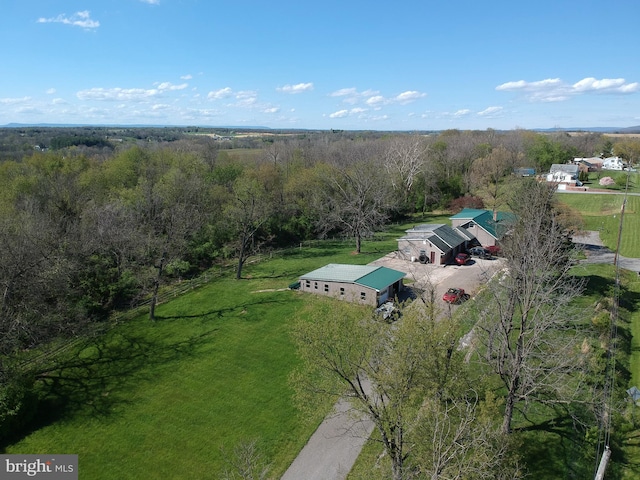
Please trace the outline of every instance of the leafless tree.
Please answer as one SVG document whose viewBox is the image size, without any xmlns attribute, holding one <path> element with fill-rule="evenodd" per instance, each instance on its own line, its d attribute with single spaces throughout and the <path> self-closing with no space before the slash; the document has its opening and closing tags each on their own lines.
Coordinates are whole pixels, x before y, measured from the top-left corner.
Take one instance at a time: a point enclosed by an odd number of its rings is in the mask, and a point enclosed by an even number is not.
<svg viewBox="0 0 640 480">
<path fill-rule="evenodd" d="M 382 160 L 382 151 L 377 143 L 369 142 L 340 144 L 340 148 L 333 152 L 332 164 L 317 170 L 321 186 L 314 196 L 314 206 L 317 212 L 317 227 L 322 235 L 336 230 L 345 233 L 355 239 L 357 253 L 361 253 L 362 238 L 370 235 L 383 225 L 397 202 L 390 183 L 385 175 Z"/>
<path fill-rule="evenodd" d="M 480 318 L 477 324 L 478 337 L 482 345 L 482 358 L 500 378 L 505 388 L 505 408 L 502 427 L 504 433 L 510 433 L 516 404 L 533 402 L 550 403 L 567 403 L 575 399 L 580 387 L 580 373 L 584 364 L 579 346 L 584 337 L 580 335 L 579 313 L 571 303 L 582 292 L 582 281 L 570 274 L 572 248 L 569 244 L 564 227 L 558 221 L 553 205 L 553 189 L 546 185 L 531 181 L 524 183 L 514 196 L 511 205 L 518 219 L 502 243 L 507 268 L 500 278 L 489 285 L 489 298 L 480 307 Z"/>
<path fill-rule="evenodd" d="M 418 136 L 413 136 L 409 137 L 399 137 L 392 139 L 385 153 L 385 169 L 389 173 L 391 181 L 395 188 L 402 192 L 403 201 L 406 203 L 415 181 L 418 175 L 423 171 L 427 153 L 428 147 L 424 139 Z"/>
</svg>

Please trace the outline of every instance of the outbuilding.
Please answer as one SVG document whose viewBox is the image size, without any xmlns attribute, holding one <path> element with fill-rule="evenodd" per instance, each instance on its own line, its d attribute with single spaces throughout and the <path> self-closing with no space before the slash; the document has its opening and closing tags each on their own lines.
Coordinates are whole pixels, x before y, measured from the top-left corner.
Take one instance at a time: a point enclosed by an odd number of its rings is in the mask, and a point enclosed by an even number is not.
<svg viewBox="0 0 640 480">
<path fill-rule="evenodd" d="M 400 256 L 407 260 L 438 265 L 444 265 L 451 262 L 457 253 L 464 252 L 469 242 L 473 241 L 473 235 L 461 229 L 456 229 L 444 224 L 422 224 L 414 227 L 406 231 L 406 235 L 398 239 L 398 251 Z"/>
<path fill-rule="evenodd" d="M 300 277 L 300 290 L 311 293 L 333 297 L 356 303 L 360 303 L 376 307 L 391 299 L 395 298 L 403 289 L 403 279 L 406 273 L 385 267 L 365 265 L 329 264 L 325 266 L 310 272 Z"/>
</svg>

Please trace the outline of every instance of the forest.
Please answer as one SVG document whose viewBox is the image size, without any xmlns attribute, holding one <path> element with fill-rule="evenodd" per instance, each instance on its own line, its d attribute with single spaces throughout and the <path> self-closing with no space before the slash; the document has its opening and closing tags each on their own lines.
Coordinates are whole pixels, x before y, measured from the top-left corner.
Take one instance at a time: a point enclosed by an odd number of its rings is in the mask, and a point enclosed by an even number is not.
<svg viewBox="0 0 640 480">
<path fill-rule="evenodd" d="M 198 276 L 221 265 L 233 265 L 236 280 L 243 278 L 243 267 L 252 257 L 320 238 L 349 238 L 357 254 L 364 239 L 369 239 L 391 222 L 406 221 L 416 215 L 442 210 L 455 211 L 464 207 L 504 209 L 515 169 L 525 167 L 545 174 L 553 163 L 565 163 L 575 157 L 618 155 L 633 163 L 639 160 L 640 142 L 632 138 L 608 136 L 594 133 L 539 133 L 531 131 L 449 131 L 416 133 L 323 131 L 241 131 L 229 129 L 175 128 L 44 128 L 0 129 L 0 380 L 0 439 L 29 421 L 22 408 L 29 381 L 21 376 L 20 359 L 28 352 L 65 339 L 89 335 L 116 313 L 144 303 L 149 304 L 149 320 L 154 322 L 157 299 L 164 287 Z"/>
</svg>

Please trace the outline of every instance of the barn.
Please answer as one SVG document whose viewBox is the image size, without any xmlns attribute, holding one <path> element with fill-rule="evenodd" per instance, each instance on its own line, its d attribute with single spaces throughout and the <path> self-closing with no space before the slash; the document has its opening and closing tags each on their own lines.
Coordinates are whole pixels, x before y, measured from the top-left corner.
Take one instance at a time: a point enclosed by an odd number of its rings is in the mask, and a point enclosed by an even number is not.
<svg viewBox="0 0 640 480">
<path fill-rule="evenodd" d="M 403 278 L 407 275 L 403 272 L 380 266 L 339 264 L 329 264 L 301 276 L 299 289 L 306 292 L 333 297 L 356 303 L 360 303 L 376 307 L 388 300 L 396 297 L 403 288 Z"/>
</svg>

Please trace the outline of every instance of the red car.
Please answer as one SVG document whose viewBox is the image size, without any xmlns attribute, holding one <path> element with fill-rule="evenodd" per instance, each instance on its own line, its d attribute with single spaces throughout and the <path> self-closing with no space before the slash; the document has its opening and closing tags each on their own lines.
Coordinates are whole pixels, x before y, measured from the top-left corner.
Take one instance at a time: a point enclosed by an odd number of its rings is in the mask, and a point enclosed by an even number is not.
<svg viewBox="0 0 640 480">
<path fill-rule="evenodd" d="M 458 288 L 449 288 L 447 292 L 443 296 L 443 301 L 453 304 L 455 303 L 459 303 L 466 298 L 464 289 Z"/>
<path fill-rule="evenodd" d="M 459 265 L 464 265 L 469 261 L 470 257 L 468 254 L 464 253 L 458 253 L 455 258 L 455 262 Z"/>
</svg>

